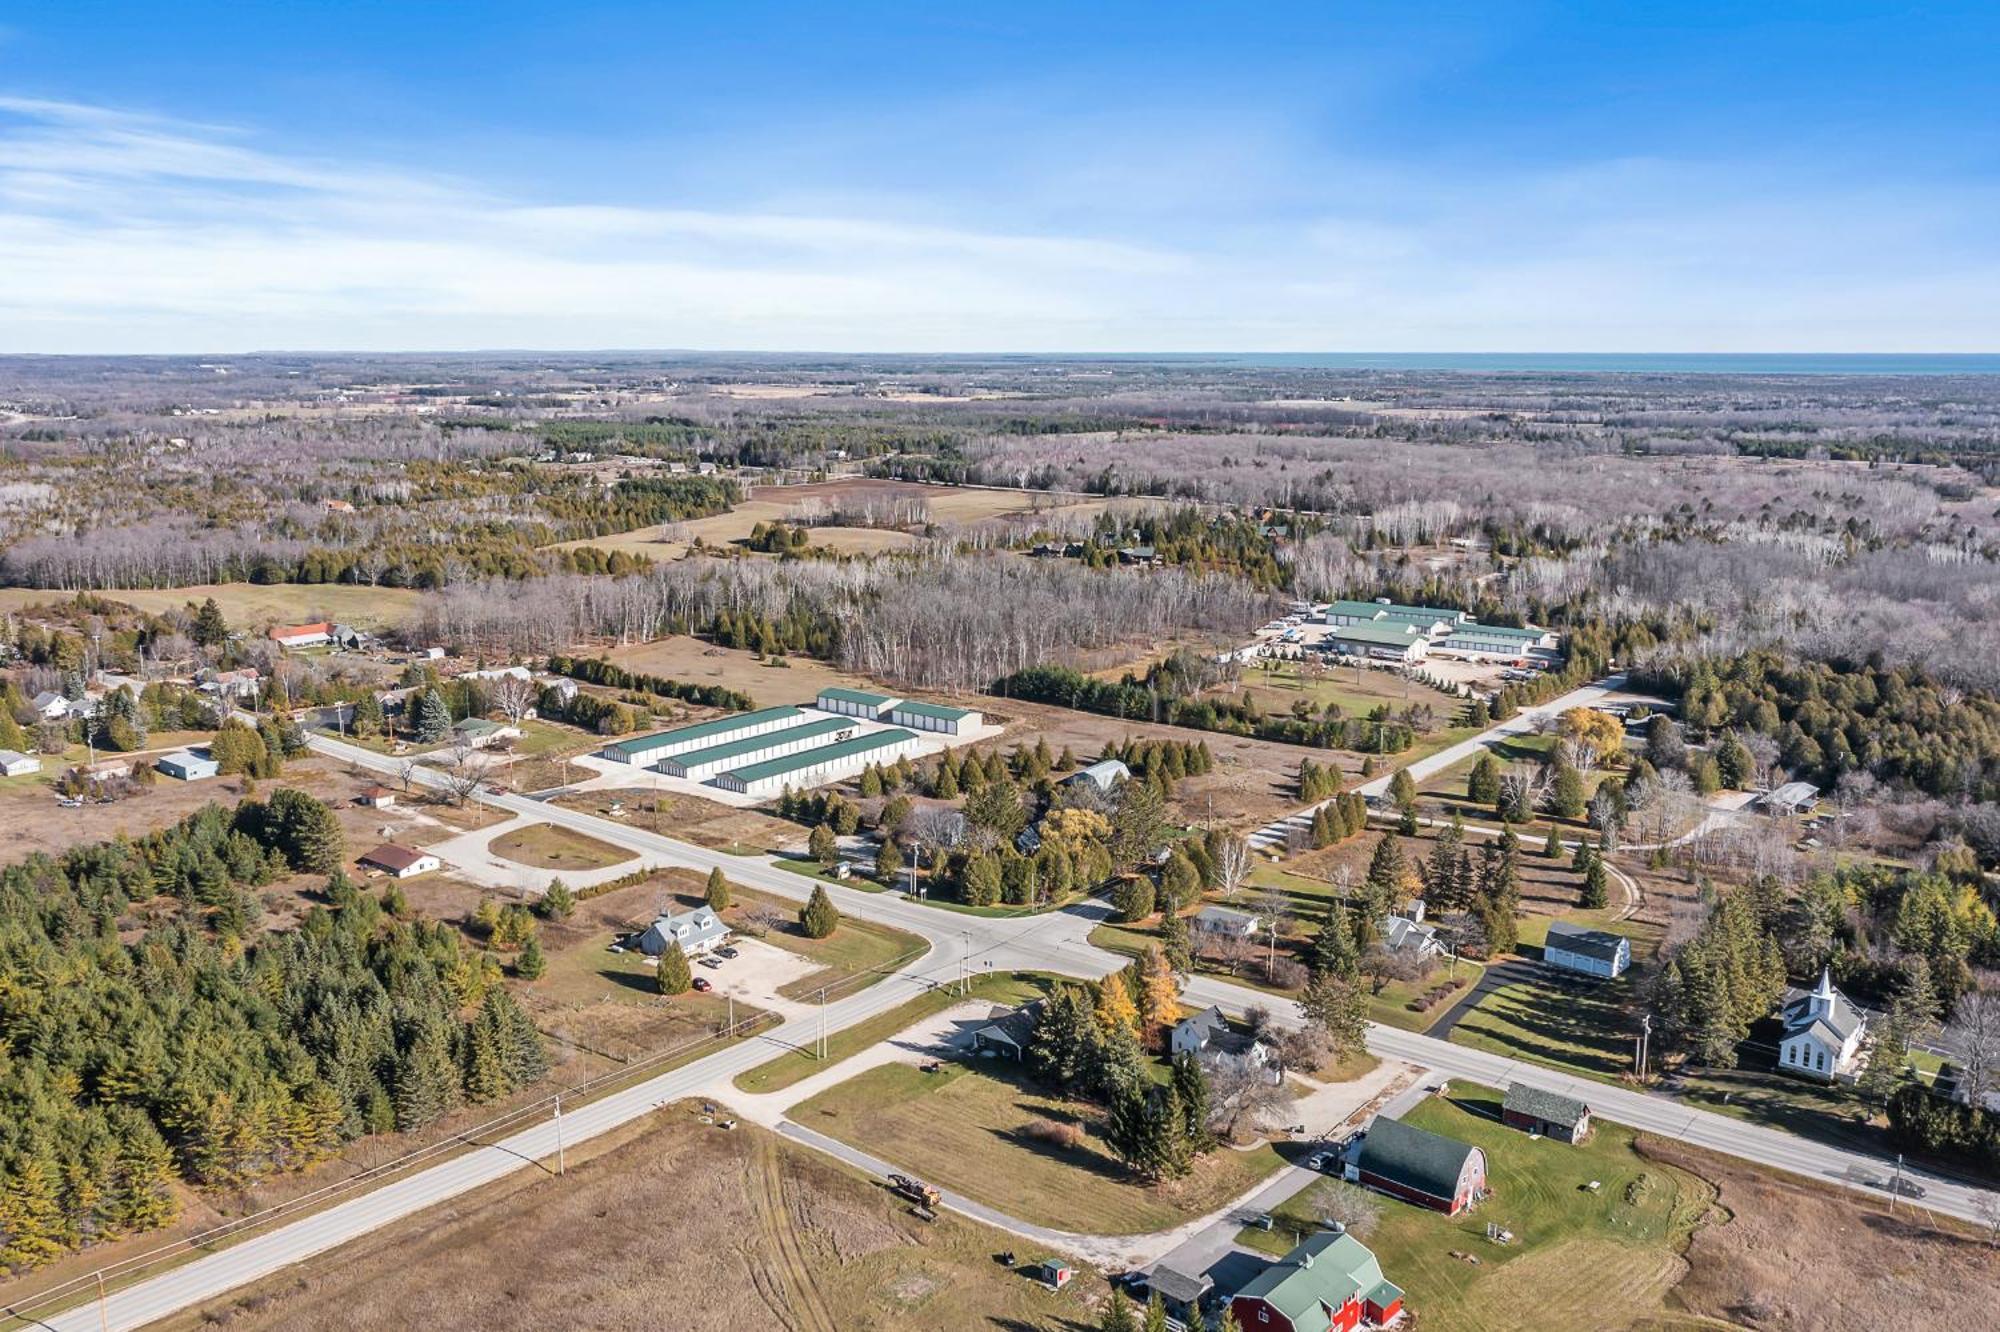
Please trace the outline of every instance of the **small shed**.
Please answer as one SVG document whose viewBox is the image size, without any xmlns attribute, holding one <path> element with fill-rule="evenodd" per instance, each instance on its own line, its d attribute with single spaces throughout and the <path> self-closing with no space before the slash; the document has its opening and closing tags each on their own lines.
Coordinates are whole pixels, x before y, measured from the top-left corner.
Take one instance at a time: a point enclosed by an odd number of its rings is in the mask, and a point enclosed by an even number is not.
<svg viewBox="0 0 2000 1332">
<path fill-rule="evenodd" d="M 1502 1120 L 1509 1126 L 1567 1143 L 1579 1143 L 1588 1137 L 1591 1125 L 1591 1109 L 1582 1100 L 1522 1083 L 1514 1083 L 1508 1087 L 1503 1101 Z"/>
<path fill-rule="evenodd" d="M 1022 1059 L 1034 1032 L 1040 1009 L 1040 1000 L 1021 1007 L 995 1006 L 989 1013 L 986 1021 L 971 1032 L 971 1045 L 974 1051 L 1017 1060 Z"/>
<path fill-rule="evenodd" d="M 378 808 L 388 808 L 396 804 L 398 794 L 386 786 L 372 785 L 361 792 L 357 799 L 357 803 L 367 807 Z"/>
<path fill-rule="evenodd" d="M 1148 1291 L 1159 1298 L 1166 1312 L 1170 1317 L 1190 1326 L 1200 1326 L 1201 1303 L 1214 1288 L 1214 1280 L 1206 1274 L 1191 1275 L 1161 1264 L 1146 1275 L 1145 1282 Z"/>
<path fill-rule="evenodd" d="M 219 774 L 219 764 L 205 750 L 189 750 L 175 752 L 159 757 L 154 766 L 163 775 L 183 781 L 195 781 L 213 778 Z"/>
<path fill-rule="evenodd" d="M 1051 1291 L 1062 1291 L 1075 1275 L 1075 1268 L 1068 1261 L 1048 1256 L 1035 1263 L 1035 1272 Z"/>
<path fill-rule="evenodd" d="M 1631 965 L 1630 943 L 1627 938 L 1614 932 L 1586 928 L 1555 921 L 1548 927 L 1542 956 L 1546 965 L 1559 969 L 1605 979 L 1616 979 Z"/>
</svg>

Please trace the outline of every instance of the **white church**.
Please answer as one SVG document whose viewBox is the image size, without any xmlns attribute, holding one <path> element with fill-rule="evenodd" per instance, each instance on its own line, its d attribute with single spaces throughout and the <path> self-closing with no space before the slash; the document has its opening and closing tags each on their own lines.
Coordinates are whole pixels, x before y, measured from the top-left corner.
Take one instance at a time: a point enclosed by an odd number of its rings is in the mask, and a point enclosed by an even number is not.
<svg viewBox="0 0 2000 1332">
<path fill-rule="evenodd" d="M 1788 1002 L 1783 1011 L 1784 1032 L 1781 1039 L 1778 1067 L 1782 1072 L 1827 1082 L 1853 1077 L 1866 1030 L 1866 1016 L 1831 984 L 1830 969 L 1825 969 L 1815 989 Z"/>
</svg>

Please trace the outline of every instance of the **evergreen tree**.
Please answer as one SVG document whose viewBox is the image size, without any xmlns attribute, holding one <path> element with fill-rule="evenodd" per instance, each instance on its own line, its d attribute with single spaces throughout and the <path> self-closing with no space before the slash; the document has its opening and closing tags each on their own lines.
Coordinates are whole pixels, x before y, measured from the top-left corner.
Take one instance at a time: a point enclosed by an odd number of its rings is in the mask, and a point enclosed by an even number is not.
<svg viewBox="0 0 2000 1332">
<path fill-rule="evenodd" d="M 538 936 L 531 933 L 524 942 L 515 962 L 515 973 L 521 979 L 531 981 L 539 980 L 546 972 L 546 962 Z"/>
<path fill-rule="evenodd" d="M 1574 819 L 1581 818 L 1587 805 L 1582 777 L 1572 765 L 1557 761 L 1548 799 L 1550 811 L 1559 818 Z"/>
<path fill-rule="evenodd" d="M 393 1104 L 396 1130 L 410 1133 L 427 1127 L 457 1106 L 460 1098 L 459 1073 L 453 1061 L 449 1039 L 436 1022 L 421 1023 L 395 1063 Z"/>
<path fill-rule="evenodd" d="M 1208 1125 L 1211 1099 L 1211 1091 L 1207 1077 L 1195 1055 L 1182 1054 L 1173 1060 L 1172 1084 L 1176 1091 L 1184 1118 L 1184 1133 L 1195 1155 L 1203 1154 L 1212 1148 L 1214 1140 Z"/>
<path fill-rule="evenodd" d="M 1562 856 L 1562 840 L 1559 830 L 1552 826 L 1549 831 L 1542 852 L 1544 859 L 1559 860 Z"/>
<path fill-rule="evenodd" d="M 1168 1332 L 1169 1324 L 1167 1313 L 1159 1295 L 1155 1292 L 1151 1296 L 1145 1311 L 1142 1328 L 1142 1332 Z"/>
<path fill-rule="evenodd" d="M 1351 933 L 1347 913 L 1338 901 L 1329 905 L 1326 919 L 1316 939 L 1309 961 L 1309 969 L 1313 975 L 1333 975 L 1351 979 L 1359 974 L 1359 954 Z"/>
<path fill-rule="evenodd" d="M 1580 904 L 1587 909 L 1601 909 L 1608 904 L 1608 885 L 1606 868 L 1601 858 L 1592 857 L 1585 874 Z"/>
<path fill-rule="evenodd" d="M 1115 864 L 1128 868 L 1140 863 L 1159 846 L 1166 826 L 1164 803 L 1156 788 L 1145 782 L 1125 782 L 1120 788 L 1118 807 L 1113 815 L 1110 848 Z"/>
<path fill-rule="evenodd" d="M 543 894 L 536 902 L 535 909 L 544 919 L 555 921 L 566 920 L 573 914 L 576 902 L 575 895 L 560 878 L 552 878 Z"/>
<path fill-rule="evenodd" d="M 1397 769 L 1391 780 L 1388 793 L 1391 801 L 1399 810 L 1410 811 L 1415 809 L 1418 798 L 1416 785 L 1407 767 Z"/>
<path fill-rule="evenodd" d="M 1111 896 L 1113 905 L 1122 921 L 1129 923 L 1143 920 L 1152 915 L 1157 907 L 1155 888 L 1151 880 L 1142 874 L 1125 876 L 1114 885 Z M 1174 905 L 1170 902 L 1167 907 L 1171 911 Z"/>
<path fill-rule="evenodd" d="M 1164 913 L 1159 931 L 1163 953 L 1169 965 L 1178 975 L 1189 975 L 1193 969 L 1193 959 L 1191 942 L 1187 920 L 1175 910 Z"/>
<path fill-rule="evenodd" d="M 808 848 L 810 857 L 822 866 L 830 868 L 839 861 L 839 851 L 834 831 L 830 824 L 822 822 L 815 825 L 810 834 Z"/>
<path fill-rule="evenodd" d="M 892 836 L 883 839 L 875 860 L 875 878 L 885 885 L 892 883 L 896 875 L 904 869 L 905 863 L 895 840 Z"/>
<path fill-rule="evenodd" d="M 1111 1296 L 1100 1319 L 1099 1332 L 1141 1332 L 1122 1287 L 1114 1287 Z"/>
<path fill-rule="evenodd" d="M 229 630 L 220 608 L 213 597 L 208 597 L 201 605 L 190 628 L 190 635 L 196 643 L 211 649 L 221 647 L 227 642 Z"/>
<path fill-rule="evenodd" d="M 1191 859 L 1183 850 L 1176 848 L 1162 871 L 1161 884 L 1168 909 L 1185 907 L 1200 898 L 1202 890 L 1201 875 Z"/>
<path fill-rule="evenodd" d="M 677 941 L 671 941 L 658 960 L 656 968 L 656 986 L 663 995 L 679 995 L 688 991 L 692 982 L 692 974 L 687 956 Z"/>
<path fill-rule="evenodd" d="M 1468 778 L 1467 785 L 1467 800 L 1478 806 L 1493 806 L 1500 796 L 1501 776 L 1499 765 L 1490 751 L 1482 751 Z"/>
<path fill-rule="evenodd" d="M 822 885 L 815 885 L 808 902 L 800 912 L 800 922 L 803 931 L 808 938 L 821 939 L 831 936 L 840 924 L 840 914 Z"/>
<path fill-rule="evenodd" d="M 712 867 L 707 877 L 705 891 L 705 904 L 718 914 L 729 908 L 732 902 L 732 886 L 719 867 Z"/>
<path fill-rule="evenodd" d="M 452 722 L 450 710 L 442 694 L 435 686 L 421 694 L 414 715 L 414 731 L 416 739 L 422 743 L 436 743 L 446 738 L 450 733 Z"/>
</svg>

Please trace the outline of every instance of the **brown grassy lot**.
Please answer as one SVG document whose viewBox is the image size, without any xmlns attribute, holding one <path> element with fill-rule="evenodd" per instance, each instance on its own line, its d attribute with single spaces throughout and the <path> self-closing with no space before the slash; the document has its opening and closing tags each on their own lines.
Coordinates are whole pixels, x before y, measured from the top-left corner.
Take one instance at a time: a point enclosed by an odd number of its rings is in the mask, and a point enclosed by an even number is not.
<svg viewBox="0 0 2000 1332">
<path fill-rule="evenodd" d="M 1641 1137 L 1638 1149 L 1646 1158 L 1701 1175 L 1719 1187 L 1718 1206 L 1709 1224 L 1698 1230 L 1686 1250 L 1689 1273 L 1669 1294 L 1668 1307 L 1688 1315 L 1783 1332 L 1835 1332 L 1839 1329 L 1885 1327 L 1973 1329 L 1992 1326 L 1993 1310 L 2000 1305 L 2000 1253 L 1965 1231 L 1935 1229 L 1905 1207 L 1892 1217 L 1879 1202 L 1657 1138 Z"/>
<path fill-rule="evenodd" d="M 162 1326 L 184 1330 L 220 1322 L 251 1329 L 584 1327 L 611 1330 L 765 1327 L 807 1332 L 925 1332 L 938 1328 L 1056 1328 L 1095 1324 L 1087 1303 L 1103 1289 L 1085 1273 L 1060 1296 L 992 1259 L 1019 1241 L 948 1213 L 926 1226 L 883 1187 L 751 1126 L 725 1132 L 696 1123 L 690 1106 L 678 1105 L 570 1152 L 566 1178 L 528 1169 L 447 1207 L 432 1210 Z"/>
<path fill-rule="evenodd" d="M 975 1066 L 954 1062 L 929 1075 L 908 1064 L 879 1065 L 804 1102 L 790 1113 L 796 1122 L 864 1149 L 936 1183 L 1028 1221 L 1086 1233 L 1135 1234 L 1168 1227 L 1199 1216 L 1241 1194 L 1282 1164 L 1270 1146 L 1244 1152 L 1221 1148 L 1203 1158 L 1190 1178 L 1150 1188 L 1130 1178 L 1097 1136 L 1090 1107 L 1047 1094 L 995 1060 Z M 1037 1139 L 1030 1127 L 1042 1121 L 1078 1126 L 1083 1133 L 1077 1147 L 1058 1146 Z"/>
<path fill-rule="evenodd" d="M 56 855 L 74 846 L 108 840 L 121 835 L 139 836 L 166 826 L 211 802 L 233 807 L 244 797 L 243 778 L 231 776 L 190 783 L 160 777 L 154 784 L 112 804 L 89 804 L 73 809 L 60 809 L 48 784 L 20 778 L 0 788 L 0 863 L 17 861 L 38 851 Z M 308 756 L 288 762 L 281 780 L 257 784 L 265 790 L 278 785 L 297 787 L 341 807 L 367 783 L 350 778 L 329 759 Z M 49 757 L 47 776 L 59 775 L 58 759 Z M 350 846 L 367 833 L 349 827 Z M 376 842 L 353 848 L 364 851 Z"/>
<path fill-rule="evenodd" d="M 150 613 L 160 613 L 213 597 L 232 627 L 257 629 L 276 622 L 298 623 L 329 619 L 373 629 L 394 625 L 410 616 L 424 595 L 414 589 L 374 588 L 335 584 L 302 585 L 234 583 L 159 589 L 112 589 L 101 595 Z M 71 594 L 36 589 L 0 588 L 0 613 L 68 599 Z"/>
<path fill-rule="evenodd" d="M 642 788 L 620 788 L 565 794 L 554 801 L 560 806 L 609 817 L 612 804 L 622 806 L 620 820 L 640 829 L 714 849 L 743 854 L 803 848 L 808 833 L 798 825 L 752 810 L 728 806 L 693 796 L 652 791 Z"/>
<path fill-rule="evenodd" d="M 495 856 L 532 867 L 554 871 L 596 870 L 634 859 L 634 854 L 557 824 L 530 824 L 495 837 L 489 846 Z"/>
<path fill-rule="evenodd" d="M 919 936 L 845 915 L 832 935 L 820 940 L 807 937 L 797 920 L 798 903 L 732 884 L 732 904 L 722 915 L 734 929 L 748 933 L 745 921 L 760 909 L 778 919 L 776 926 L 755 937 L 820 964 L 819 969 L 782 986 L 778 992 L 783 998 L 810 999 L 818 990 L 855 976 L 910 962 L 929 947 Z M 683 893 L 684 902 L 699 901 L 702 888 Z"/>
</svg>

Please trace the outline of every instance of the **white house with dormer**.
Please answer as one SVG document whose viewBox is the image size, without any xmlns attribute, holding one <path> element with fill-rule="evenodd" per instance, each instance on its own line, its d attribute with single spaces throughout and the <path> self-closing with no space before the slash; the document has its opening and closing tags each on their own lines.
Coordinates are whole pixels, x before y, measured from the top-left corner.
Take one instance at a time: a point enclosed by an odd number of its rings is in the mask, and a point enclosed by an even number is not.
<svg viewBox="0 0 2000 1332">
<path fill-rule="evenodd" d="M 1853 1077 L 1866 1032 L 1867 1016 L 1831 984 L 1830 968 L 1824 970 L 1816 988 L 1787 1002 L 1782 1012 L 1784 1028 L 1780 1043 L 1778 1067 L 1779 1071 L 1828 1083 Z"/>
</svg>

